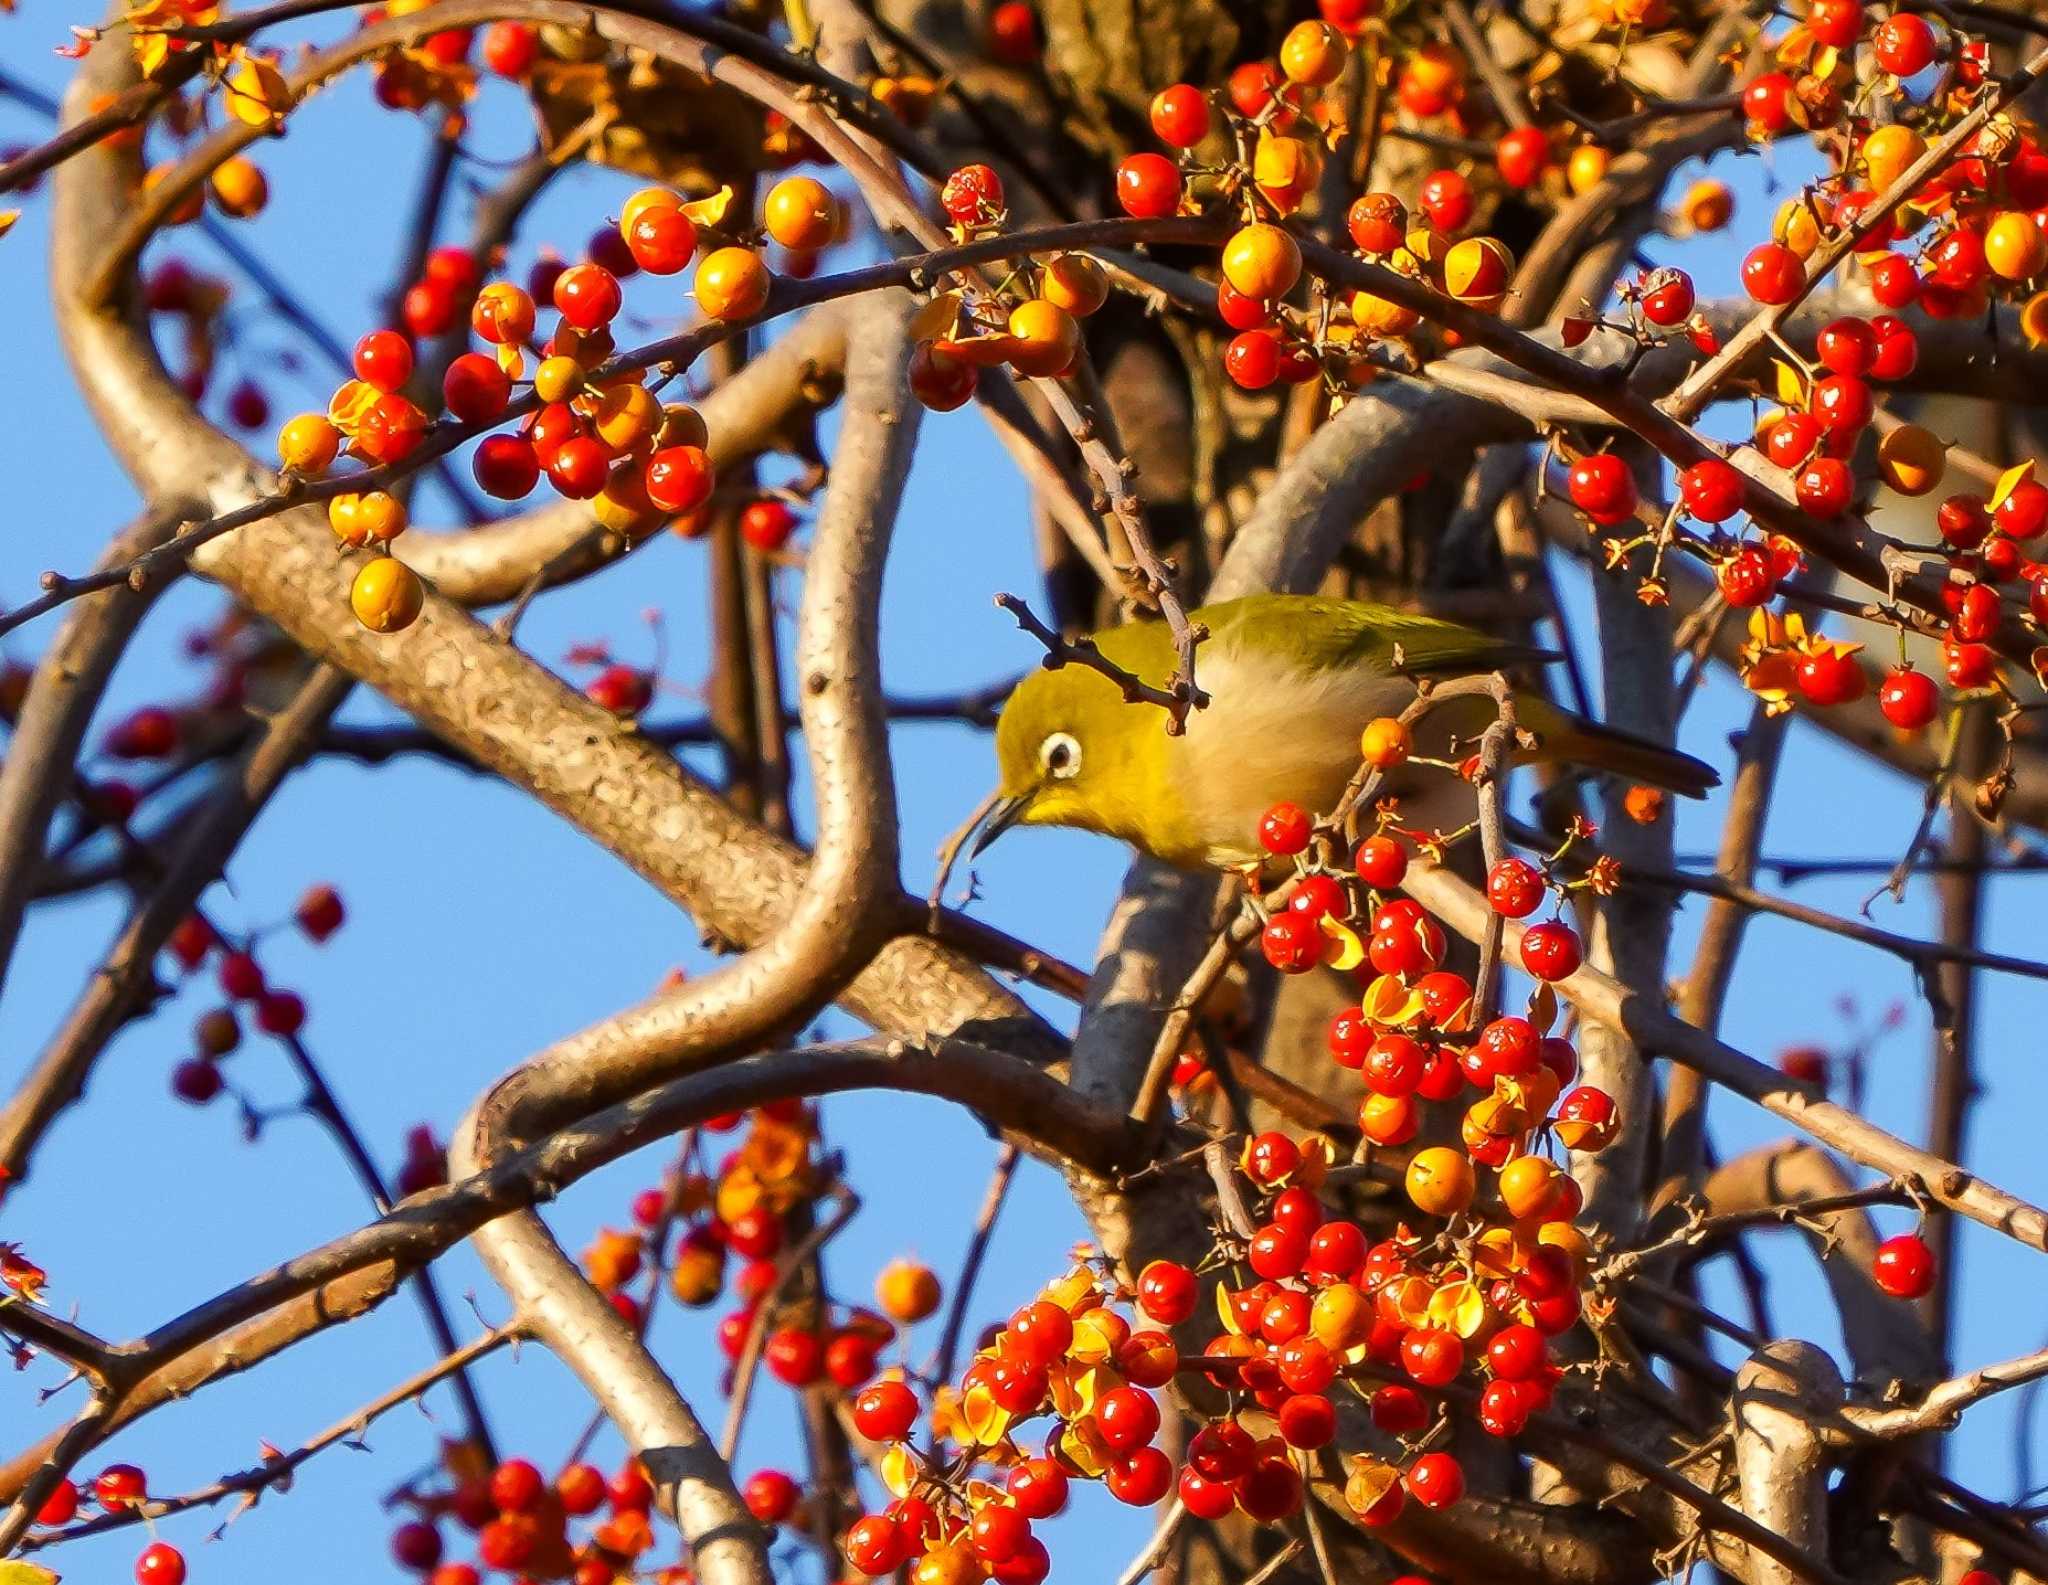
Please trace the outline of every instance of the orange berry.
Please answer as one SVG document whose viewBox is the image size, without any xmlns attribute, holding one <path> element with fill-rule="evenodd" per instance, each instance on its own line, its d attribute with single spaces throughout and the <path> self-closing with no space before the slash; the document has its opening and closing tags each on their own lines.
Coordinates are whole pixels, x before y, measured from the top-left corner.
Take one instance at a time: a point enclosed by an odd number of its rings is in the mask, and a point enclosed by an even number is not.
<svg viewBox="0 0 2048 1585">
<path fill-rule="evenodd" d="M 1877 459 L 1879 473 L 1884 482 L 1896 492 L 1910 496 L 1924 495 L 1939 487 L 1945 472 L 1946 444 L 1930 431 L 1918 425 L 1905 424 L 1883 436 L 1879 443 Z"/>
<path fill-rule="evenodd" d="M 1109 293 L 1108 276 L 1100 264 L 1085 255 L 1063 254 L 1054 257 L 1045 265 L 1041 285 L 1041 296 L 1077 318 L 1085 318 L 1102 307 Z"/>
<path fill-rule="evenodd" d="M 1380 769 L 1392 768 L 1406 761 L 1413 751 L 1413 734 L 1405 724 L 1396 718 L 1381 717 L 1369 722 L 1361 737 L 1361 756 L 1368 764 Z"/>
<path fill-rule="evenodd" d="M 936 1312 L 942 1299 L 941 1287 L 936 1274 L 929 1268 L 913 1261 L 898 1259 L 885 1266 L 877 1278 L 875 1289 L 877 1301 L 884 1313 L 900 1324 L 908 1325 L 924 1319 Z"/>
<path fill-rule="evenodd" d="M 1054 376 L 1064 372 L 1074 362 L 1082 341 L 1078 323 L 1070 312 L 1041 297 L 1021 302 L 1010 314 L 1008 332 L 1020 344 L 1010 354 L 1008 360 L 1019 373 L 1032 377 Z"/>
<path fill-rule="evenodd" d="M 325 473 L 338 454 L 341 442 L 340 432 L 330 420 L 321 414 L 307 413 L 292 418 L 281 429 L 278 443 L 281 462 L 304 476 L 317 477 Z"/>
<path fill-rule="evenodd" d="M 380 556 L 368 562 L 358 571 L 351 589 L 350 602 L 357 619 L 366 627 L 378 633 L 393 633 L 409 627 L 419 616 L 424 602 L 424 590 L 420 579 L 408 566 L 392 557 Z"/>
<path fill-rule="evenodd" d="M 259 167 L 246 157 L 234 156 L 222 162 L 211 174 L 210 184 L 215 204 L 225 214 L 235 218 L 250 218 L 261 212 L 269 200 L 267 180 Z"/>
<path fill-rule="evenodd" d="M 2048 238 L 2032 214 L 2014 210 L 1999 214 L 1990 224 L 1984 235 L 1985 260 L 1992 273 L 2006 280 L 2023 281 L 2038 275 L 2048 263 Z"/>
<path fill-rule="evenodd" d="M 583 370 L 574 357 L 556 356 L 544 359 L 536 369 L 534 377 L 534 392 L 543 402 L 554 403 L 565 401 L 577 392 L 583 382 Z"/>
<path fill-rule="evenodd" d="M 766 306 L 773 279 L 759 255 L 746 248 L 728 246 L 713 251 L 700 262 L 695 277 L 695 293 L 700 308 L 713 319 L 728 320 L 751 318 Z"/>
<path fill-rule="evenodd" d="M 1513 1218 L 1520 1219 L 1544 1215 L 1558 1196 L 1559 1172 L 1553 1163 L 1541 1156 L 1523 1156 L 1506 1164 L 1499 1170 L 1498 1187 L 1503 1205 Z"/>
<path fill-rule="evenodd" d="M 1461 1152 L 1448 1146 L 1435 1146 L 1419 1151 L 1410 1161 L 1404 1180 L 1406 1191 L 1412 1203 L 1426 1213 L 1441 1216 L 1453 1215 L 1468 1209 L 1476 1191 L 1476 1178 L 1471 1161 Z"/>
<path fill-rule="evenodd" d="M 1611 156 L 1606 149 L 1596 144 L 1583 144 L 1573 149 L 1566 163 L 1566 179 L 1569 189 L 1575 194 L 1583 194 L 1599 184 L 1604 179 L 1611 162 Z"/>
<path fill-rule="evenodd" d="M 809 176 L 791 176 L 780 181 L 768 192 L 762 207 L 763 226 L 771 238 L 784 247 L 795 250 L 821 249 L 833 241 L 839 225 L 839 207 L 837 199 L 823 183 Z"/>
<path fill-rule="evenodd" d="M 1326 85 L 1342 74 L 1350 47 L 1341 33 L 1327 22 L 1310 20 L 1297 23 L 1283 39 L 1278 55 L 1280 68 L 1290 81 L 1312 86 Z"/>
<path fill-rule="evenodd" d="M 1298 280 L 1302 267 L 1300 251 L 1292 236 L 1279 226 L 1256 222 L 1237 231 L 1224 246 L 1221 259 L 1222 273 L 1232 288 L 1243 295 L 1264 302 L 1284 296 Z"/>
</svg>

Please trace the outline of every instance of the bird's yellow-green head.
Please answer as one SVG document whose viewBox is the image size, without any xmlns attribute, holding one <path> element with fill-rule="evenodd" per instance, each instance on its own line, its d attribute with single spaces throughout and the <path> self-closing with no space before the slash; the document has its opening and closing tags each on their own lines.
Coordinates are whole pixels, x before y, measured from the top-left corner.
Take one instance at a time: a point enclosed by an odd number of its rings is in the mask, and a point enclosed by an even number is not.
<svg viewBox="0 0 2048 1585">
<path fill-rule="evenodd" d="M 1168 742 L 1158 709 L 1126 703 L 1119 689 L 1100 674 L 1075 664 L 1033 673 L 1015 688 L 999 719 L 995 738 L 1000 772 L 996 800 L 973 850 L 977 854 L 1012 824 L 1077 826 L 1145 845 L 1145 835 L 1161 818 L 1171 819 L 1172 796 L 1167 773 Z"/>
</svg>

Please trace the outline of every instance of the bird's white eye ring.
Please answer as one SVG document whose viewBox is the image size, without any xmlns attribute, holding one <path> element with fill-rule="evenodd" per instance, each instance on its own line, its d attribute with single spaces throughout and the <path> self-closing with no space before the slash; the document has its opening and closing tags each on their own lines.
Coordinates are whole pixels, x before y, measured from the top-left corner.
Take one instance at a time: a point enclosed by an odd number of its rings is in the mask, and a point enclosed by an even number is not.
<svg viewBox="0 0 2048 1585">
<path fill-rule="evenodd" d="M 1082 757 L 1080 745 L 1074 737 L 1064 732 L 1054 732 L 1042 741 L 1039 756 L 1042 768 L 1055 779 L 1071 779 L 1080 773 Z"/>
</svg>

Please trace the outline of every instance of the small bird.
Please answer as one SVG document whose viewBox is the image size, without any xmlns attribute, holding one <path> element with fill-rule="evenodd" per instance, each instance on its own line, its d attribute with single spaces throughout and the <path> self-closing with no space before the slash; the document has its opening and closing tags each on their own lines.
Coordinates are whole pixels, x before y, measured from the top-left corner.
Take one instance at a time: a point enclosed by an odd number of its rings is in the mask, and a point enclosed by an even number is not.
<svg viewBox="0 0 2048 1585">
<path fill-rule="evenodd" d="M 1360 762 L 1362 729 L 1376 717 L 1398 715 L 1414 697 L 1414 678 L 1478 675 L 1542 657 L 1540 653 L 1452 623 L 1367 602 L 1264 593 L 1226 601 L 1189 613 L 1210 635 L 1198 650 L 1197 675 L 1212 702 L 1189 713 L 1184 734 L 1168 736 L 1156 708 L 1127 703 L 1112 680 L 1078 663 L 1036 672 L 1017 684 L 1001 713 L 996 736 L 1001 779 L 971 854 L 1016 824 L 1072 826 L 1114 836 L 1159 859 L 1185 869 L 1245 867 L 1263 860 L 1256 832 L 1263 811 L 1285 799 L 1317 814 L 1331 811 Z M 1516 692 L 1517 720 L 1540 744 L 1516 760 L 1560 762 L 1605 771 L 1697 798 L 1719 783 L 1715 770 L 1695 758 L 1575 716 L 1530 693 Z M 1110 629 L 1093 637 L 1103 656 L 1148 683 L 1164 687 L 1177 661 L 1166 624 L 1146 621 Z M 1468 753 L 1496 713 L 1490 698 L 1447 700 L 1421 719 L 1417 754 Z M 1411 805 L 1456 782 L 1434 769 L 1427 780 L 1406 772 L 1388 779 L 1382 796 L 1408 796 L 1405 824 L 1422 825 Z"/>
</svg>

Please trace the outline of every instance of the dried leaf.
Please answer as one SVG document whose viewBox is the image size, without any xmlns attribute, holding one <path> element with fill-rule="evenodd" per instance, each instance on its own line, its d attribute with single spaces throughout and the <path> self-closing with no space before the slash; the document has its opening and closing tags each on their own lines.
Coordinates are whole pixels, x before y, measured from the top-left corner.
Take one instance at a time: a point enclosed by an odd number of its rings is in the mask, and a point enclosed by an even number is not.
<svg viewBox="0 0 2048 1585">
<path fill-rule="evenodd" d="M 1366 960 L 1365 947 L 1358 934 L 1345 924 L 1326 913 L 1318 920 L 1325 938 L 1322 959 L 1326 966 L 1340 972 L 1348 972 Z"/>
<path fill-rule="evenodd" d="M 709 196 L 681 204 L 682 212 L 696 225 L 715 229 L 721 226 L 729 213 L 735 198 L 734 188 L 726 183 Z"/>
<path fill-rule="evenodd" d="M 950 291 L 937 294 L 917 309 L 908 324 L 908 336 L 913 342 L 948 340 L 956 334 L 959 328 L 963 299 L 958 291 Z"/>
<path fill-rule="evenodd" d="M 226 76 L 224 98 L 230 113 L 248 126 L 269 127 L 282 120 L 291 103 L 290 92 L 282 74 L 271 60 L 241 51 L 240 57 Z"/>
<path fill-rule="evenodd" d="M 2006 469 L 2000 476 L 1988 502 L 1988 509 L 1995 512 L 2019 484 L 2032 478 L 2035 464 L 2031 458 Z"/>
<path fill-rule="evenodd" d="M 904 1444 L 898 1443 L 888 1448 L 879 1461 L 879 1473 L 885 1485 L 894 1497 L 900 1499 L 909 1495 L 916 1482 L 919 1471 L 915 1460 Z"/>
</svg>

